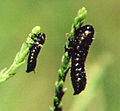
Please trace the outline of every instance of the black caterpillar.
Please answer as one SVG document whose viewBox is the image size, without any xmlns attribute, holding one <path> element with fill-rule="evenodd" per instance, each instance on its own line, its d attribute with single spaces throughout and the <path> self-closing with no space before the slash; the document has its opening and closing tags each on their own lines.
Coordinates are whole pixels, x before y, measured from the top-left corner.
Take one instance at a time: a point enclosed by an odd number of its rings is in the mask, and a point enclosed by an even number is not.
<svg viewBox="0 0 120 111">
<path fill-rule="evenodd" d="M 93 40 L 94 30 L 94 28 L 90 25 L 86 25 L 82 27 L 81 27 L 78 29 L 75 28 L 75 36 L 74 34 L 75 39 L 69 39 L 68 52 L 69 56 L 72 57 L 71 72 L 71 77 L 72 83 L 74 90 L 74 95 L 78 94 L 83 90 L 85 89 L 86 83 L 86 74 L 84 66 L 85 62 L 88 52 L 90 46 Z"/>
<path fill-rule="evenodd" d="M 35 43 L 31 44 L 32 45 L 33 45 L 30 49 L 29 48 L 30 52 L 27 63 L 27 68 L 26 72 L 28 73 L 32 71 L 34 71 L 35 67 L 36 67 L 37 57 L 41 49 L 41 46 L 44 44 L 46 37 L 44 33 L 39 33 L 37 36 L 35 33 L 35 38 L 31 38 L 33 39 Z"/>
</svg>

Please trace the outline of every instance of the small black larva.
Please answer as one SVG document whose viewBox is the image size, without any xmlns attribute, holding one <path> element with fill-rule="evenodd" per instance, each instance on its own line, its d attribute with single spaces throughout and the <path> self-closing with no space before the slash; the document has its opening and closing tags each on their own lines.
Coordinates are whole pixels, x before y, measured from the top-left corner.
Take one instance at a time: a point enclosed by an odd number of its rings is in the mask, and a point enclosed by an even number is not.
<svg viewBox="0 0 120 111">
<path fill-rule="evenodd" d="M 42 45 L 44 44 L 46 37 L 44 33 L 38 33 L 40 34 L 34 36 L 36 37 L 31 39 L 33 39 L 35 43 L 31 44 L 33 46 L 29 49 L 30 51 L 30 52 L 27 63 L 27 68 L 26 72 L 28 73 L 35 70 L 37 59 L 37 57 L 40 51 Z"/>
<path fill-rule="evenodd" d="M 74 95 L 78 94 L 83 90 L 85 89 L 86 83 L 86 74 L 84 66 L 85 62 L 88 52 L 90 46 L 93 40 L 94 30 L 94 28 L 90 25 L 86 25 L 82 27 L 81 27 L 78 29 L 75 28 L 75 36 L 74 34 L 75 38 L 73 39 L 69 39 L 68 52 L 69 56 L 72 57 L 71 68 L 71 77 L 72 83 L 74 90 Z"/>
</svg>

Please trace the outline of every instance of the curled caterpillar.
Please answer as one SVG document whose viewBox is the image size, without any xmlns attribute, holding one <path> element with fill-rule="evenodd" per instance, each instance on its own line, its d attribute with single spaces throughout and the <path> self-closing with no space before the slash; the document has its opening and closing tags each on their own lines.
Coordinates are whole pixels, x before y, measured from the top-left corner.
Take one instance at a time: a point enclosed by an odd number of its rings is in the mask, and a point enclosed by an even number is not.
<svg viewBox="0 0 120 111">
<path fill-rule="evenodd" d="M 74 95 L 78 94 L 85 89 L 86 83 L 86 78 L 85 65 L 84 67 L 85 62 L 88 52 L 90 46 L 93 40 L 94 30 L 94 28 L 90 25 L 86 25 L 82 27 L 79 27 L 81 28 L 75 30 L 75 39 L 69 39 L 68 52 L 69 56 L 73 57 L 72 58 L 71 71 L 71 78 L 74 91 Z"/>
<path fill-rule="evenodd" d="M 46 37 L 44 33 L 38 33 L 40 34 L 34 36 L 36 37 L 31 39 L 33 39 L 35 43 L 33 43 L 31 48 L 30 49 L 29 48 L 30 52 L 27 63 L 27 68 L 26 72 L 28 73 L 35 70 L 37 59 L 37 57 L 41 49 L 41 48 L 45 41 Z"/>
</svg>

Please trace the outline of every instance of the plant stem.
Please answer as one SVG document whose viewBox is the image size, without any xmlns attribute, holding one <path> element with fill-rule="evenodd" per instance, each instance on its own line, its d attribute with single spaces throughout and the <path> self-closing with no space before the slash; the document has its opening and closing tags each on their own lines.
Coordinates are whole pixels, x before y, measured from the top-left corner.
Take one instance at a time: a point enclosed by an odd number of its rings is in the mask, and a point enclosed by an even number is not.
<svg viewBox="0 0 120 111">
<path fill-rule="evenodd" d="M 70 56 L 69 58 L 68 52 L 65 52 L 63 55 L 61 62 L 61 65 L 59 70 L 58 71 L 58 79 L 55 84 L 55 95 L 53 99 L 53 103 L 54 107 L 49 109 L 51 110 L 49 111 L 62 111 L 62 105 L 61 101 L 63 96 L 67 89 L 65 88 L 63 88 L 63 87 L 67 73 L 69 70 L 70 66 L 69 62 L 70 60 Z M 75 29 L 74 27 L 78 28 L 82 25 L 87 14 L 87 12 L 85 8 L 84 7 L 78 11 L 77 18 L 76 16 L 72 25 L 71 31 L 72 32 L 68 33 L 68 38 L 74 38 Z M 67 48 L 69 44 L 69 40 L 67 40 L 66 45 Z"/>
<path fill-rule="evenodd" d="M 30 38 L 33 37 L 34 39 L 34 34 L 36 34 L 40 33 L 40 28 L 41 27 L 37 26 L 33 28 L 32 31 L 28 36 L 26 42 L 23 43 L 20 50 L 16 55 L 14 60 L 12 64 L 9 68 L 4 68 L 4 69 L 0 71 L 0 83 L 2 83 L 8 79 L 12 77 L 14 76 L 12 75 L 15 75 L 17 69 L 25 62 L 25 58 L 29 52 L 29 48 L 33 45 L 29 44 L 35 42 Z"/>
</svg>

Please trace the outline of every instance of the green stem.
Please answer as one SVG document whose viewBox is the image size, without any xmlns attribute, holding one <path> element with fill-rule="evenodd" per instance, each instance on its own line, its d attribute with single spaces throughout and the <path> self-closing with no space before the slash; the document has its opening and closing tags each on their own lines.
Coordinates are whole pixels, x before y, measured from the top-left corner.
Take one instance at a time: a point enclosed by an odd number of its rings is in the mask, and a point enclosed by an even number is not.
<svg viewBox="0 0 120 111">
<path fill-rule="evenodd" d="M 51 110 L 49 111 L 62 111 L 62 105 L 61 101 L 63 96 L 66 91 L 66 88 L 63 88 L 63 87 L 67 73 L 69 70 L 70 66 L 69 64 L 70 58 L 68 54 L 68 52 L 65 52 L 63 55 L 61 62 L 61 66 L 59 70 L 58 71 L 58 79 L 55 84 L 55 95 L 53 99 L 53 103 L 54 107 L 49 109 Z M 75 29 L 74 27 L 78 28 L 82 25 L 87 14 L 87 12 L 85 8 L 84 7 L 78 11 L 77 18 L 76 16 L 72 25 L 71 31 L 68 35 L 70 36 L 67 38 L 74 38 L 75 33 Z M 66 46 L 67 48 L 69 44 L 69 42 L 67 39 Z"/>
<path fill-rule="evenodd" d="M 29 49 L 32 45 L 28 43 L 33 43 L 34 41 L 30 38 L 33 37 L 34 39 L 34 34 L 36 34 L 40 33 L 40 28 L 41 27 L 37 26 L 33 28 L 32 31 L 27 38 L 26 42 L 23 43 L 21 49 L 20 50 L 16 55 L 14 60 L 12 64 L 9 68 L 4 68 L 4 69 L 0 71 L 0 83 L 2 83 L 13 76 L 16 72 L 17 69 L 25 62 L 25 58 L 29 52 Z"/>
</svg>

